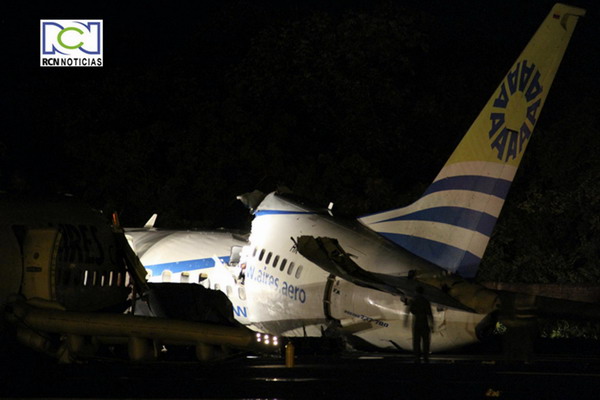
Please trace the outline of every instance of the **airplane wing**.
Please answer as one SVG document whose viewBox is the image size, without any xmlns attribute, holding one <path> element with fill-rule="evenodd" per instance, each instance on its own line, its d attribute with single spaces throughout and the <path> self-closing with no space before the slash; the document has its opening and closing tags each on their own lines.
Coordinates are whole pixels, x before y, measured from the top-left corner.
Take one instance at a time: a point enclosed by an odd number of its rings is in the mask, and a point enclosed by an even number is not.
<svg viewBox="0 0 600 400">
<path fill-rule="evenodd" d="M 431 302 L 453 308 L 473 312 L 474 310 L 451 296 L 442 289 L 413 278 L 395 276 L 370 272 L 363 269 L 355 263 L 340 245 L 336 239 L 324 237 L 301 236 L 296 239 L 298 252 L 327 272 L 360 286 L 367 287 L 400 296 L 406 296 L 413 297 L 416 293 L 416 287 L 421 286 L 424 290 L 424 294 Z"/>
<path fill-rule="evenodd" d="M 523 314 L 531 314 L 541 318 L 593 321 L 600 321 L 600 304 L 594 303 L 553 298 L 522 292 L 509 292 L 501 290 L 492 290 L 463 280 L 455 276 L 439 277 L 418 276 L 414 277 L 401 277 L 369 272 L 358 266 L 344 250 L 336 239 L 324 237 L 301 236 L 296 239 L 298 252 L 327 272 L 357 285 L 378 290 L 396 295 L 413 297 L 416 293 L 416 286 L 424 287 L 424 295 L 433 303 L 457 309 L 484 314 L 499 310 L 505 318 L 523 318 Z"/>
</svg>

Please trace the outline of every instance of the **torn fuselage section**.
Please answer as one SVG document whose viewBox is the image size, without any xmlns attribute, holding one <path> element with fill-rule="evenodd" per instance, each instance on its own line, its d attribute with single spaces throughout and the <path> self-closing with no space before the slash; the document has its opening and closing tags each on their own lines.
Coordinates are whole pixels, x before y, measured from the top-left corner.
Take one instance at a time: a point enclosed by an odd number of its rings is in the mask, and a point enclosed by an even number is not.
<svg viewBox="0 0 600 400">
<path fill-rule="evenodd" d="M 423 287 L 425 296 L 433 303 L 446 307 L 481 314 L 487 314 L 497 311 L 500 306 L 500 299 L 497 293 L 482 286 L 465 280 L 456 275 L 426 271 L 411 270 L 404 276 L 376 273 L 377 266 L 369 266 L 371 271 L 362 268 L 353 260 L 354 256 L 346 252 L 336 239 L 324 237 L 300 236 L 297 240 L 298 251 L 307 258 L 329 273 L 360 286 L 376 289 L 387 293 L 404 297 L 411 297 L 415 295 L 417 286 Z"/>
<path fill-rule="evenodd" d="M 449 288 L 440 283 L 445 275 L 440 274 L 439 283 L 430 279 L 434 275 L 428 270 L 410 270 L 401 265 L 397 269 L 406 271 L 404 276 L 395 276 L 376 272 L 377 266 L 365 261 L 358 255 L 351 254 L 344 249 L 338 240 L 325 237 L 313 237 L 306 235 L 296 238 L 296 245 L 299 253 L 330 274 L 323 298 L 323 310 L 330 323 L 328 329 L 345 338 L 351 346 L 358 345 L 357 340 L 391 350 L 399 348 L 409 351 L 412 347 L 412 317 L 408 308 L 408 300 L 415 295 L 417 286 L 421 286 L 432 304 L 433 320 L 433 332 L 431 336 L 431 351 L 440 351 L 463 346 L 478 340 L 478 326 L 487 314 L 480 314 L 450 295 Z"/>
</svg>

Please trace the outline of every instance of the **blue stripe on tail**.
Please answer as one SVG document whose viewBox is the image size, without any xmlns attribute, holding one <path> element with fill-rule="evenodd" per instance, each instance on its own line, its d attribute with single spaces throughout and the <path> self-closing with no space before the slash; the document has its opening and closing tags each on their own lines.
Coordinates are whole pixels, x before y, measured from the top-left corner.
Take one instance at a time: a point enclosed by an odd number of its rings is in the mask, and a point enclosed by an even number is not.
<svg viewBox="0 0 600 400">
<path fill-rule="evenodd" d="M 512 182 L 507 180 L 473 175 L 466 175 L 462 176 L 456 176 L 444 178 L 434 182 L 431 184 L 424 194 L 423 197 L 431 193 L 449 190 L 468 190 L 492 195 L 500 198 L 505 199 Z"/>
<path fill-rule="evenodd" d="M 459 207 L 436 207 L 424 210 L 377 222 L 404 221 L 417 220 L 444 223 L 460 227 L 481 233 L 487 236 L 490 236 L 496 223 L 497 218 L 486 213 Z"/>
<path fill-rule="evenodd" d="M 413 253 L 437 265 L 442 265 L 450 272 L 457 273 L 463 277 L 468 278 L 472 278 L 476 275 L 478 266 L 481 260 L 480 258 L 469 252 L 455 247 L 435 241 L 418 237 L 407 235 L 381 232 L 380 234 Z"/>
</svg>

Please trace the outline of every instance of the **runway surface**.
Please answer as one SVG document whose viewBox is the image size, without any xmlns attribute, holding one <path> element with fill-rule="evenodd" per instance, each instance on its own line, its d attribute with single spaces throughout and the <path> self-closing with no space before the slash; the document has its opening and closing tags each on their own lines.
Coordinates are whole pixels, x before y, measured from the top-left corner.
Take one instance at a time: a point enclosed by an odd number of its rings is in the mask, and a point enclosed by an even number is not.
<svg viewBox="0 0 600 400">
<path fill-rule="evenodd" d="M 0 398 L 177 398 L 210 399 L 214 398 L 255 399 L 353 398 L 410 399 L 436 398 L 445 399 L 498 398 L 507 399 L 597 399 L 600 395 L 600 359 L 596 342 L 588 342 L 570 353 L 568 347 L 555 354 L 537 354 L 532 362 L 508 362 L 501 353 L 433 355 L 429 364 L 415 364 L 410 354 L 345 353 L 332 356 L 322 356 L 311 354 L 297 355 L 294 368 L 287 368 L 283 357 L 261 357 L 242 355 L 213 363 L 185 362 L 157 362 L 137 364 L 122 361 L 92 360 L 79 364 L 58 364 L 55 360 L 26 353 L 20 359 L 2 360 L 2 379 Z M 586 346 L 596 346 L 587 351 Z"/>
</svg>

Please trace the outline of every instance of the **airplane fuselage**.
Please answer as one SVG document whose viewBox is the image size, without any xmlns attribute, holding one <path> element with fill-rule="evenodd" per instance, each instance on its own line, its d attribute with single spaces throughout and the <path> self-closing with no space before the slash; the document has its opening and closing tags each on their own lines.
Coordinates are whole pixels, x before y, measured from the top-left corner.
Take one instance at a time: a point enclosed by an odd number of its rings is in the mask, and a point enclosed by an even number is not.
<svg viewBox="0 0 600 400">
<path fill-rule="evenodd" d="M 313 209 L 279 195 L 271 194 L 261 204 L 255 214 L 249 244 L 242 253 L 241 263 L 246 263 L 245 281 L 242 286 L 245 299 L 235 296 L 230 296 L 235 308 L 245 312 L 240 321 L 261 332 L 287 336 L 320 336 L 328 327 L 335 326 L 343 333 L 349 333 L 379 348 L 397 348 L 392 342 L 405 349 L 411 349 L 411 328 L 412 320 L 403 297 L 360 286 L 331 275 L 299 253 L 293 239 L 303 235 L 318 237 L 335 237 L 357 264 L 367 271 L 405 276 L 416 269 L 422 273 L 443 274 L 443 270 L 403 250 L 356 222 L 333 218 L 326 210 Z M 437 351 L 476 341 L 476 326 L 486 316 L 434 305 L 435 328 L 432 337 L 432 350 Z"/>
<path fill-rule="evenodd" d="M 273 193 L 263 198 L 257 191 L 237 197 L 255 213 L 248 245 L 242 249 L 239 267 L 245 272 L 244 276 L 215 258 L 214 267 L 208 268 L 205 285 L 225 292 L 234 305 L 234 311 L 239 321 L 256 330 L 271 334 L 293 336 L 317 336 L 332 332 L 360 339 L 379 348 L 412 348 L 411 315 L 407 313 L 406 300 L 422 290 L 432 305 L 434 321 L 431 350 L 436 351 L 457 347 L 477 340 L 477 332 L 484 327 L 501 304 L 497 295 L 463 279 L 475 277 L 503 205 L 578 19 L 585 14 L 585 10 L 559 3 L 555 5 L 487 102 L 446 163 L 420 198 L 410 205 L 365 216 L 349 221 L 333 217 L 330 210 L 314 208 L 289 196 Z"/>
<path fill-rule="evenodd" d="M 75 311 L 93 311 L 111 308 L 125 308 L 128 294 L 128 275 L 110 226 L 98 213 L 72 199 L 37 201 L 3 195 L 0 199 L 0 234 L 3 258 L 0 264 L 0 304 L 4 303 L 10 295 L 21 295 L 27 298 L 37 298 L 56 303 L 68 310 Z"/>
<path fill-rule="evenodd" d="M 131 247 L 135 252 L 146 269 L 148 282 L 155 283 L 163 282 L 186 283 L 198 283 L 202 280 L 204 272 L 214 267 L 215 263 L 214 256 L 221 261 L 228 264 L 233 247 L 241 247 L 248 243 L 244 237 L 232 232 L 223 230 L 205 231 L 199 231 L 191 230 L 187 231 L 146 229 L 142 228 L 131 228 L 126 230 L 126 236 Z"/>
</svg>

